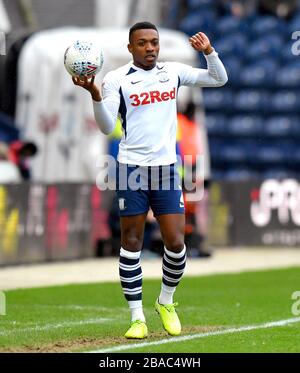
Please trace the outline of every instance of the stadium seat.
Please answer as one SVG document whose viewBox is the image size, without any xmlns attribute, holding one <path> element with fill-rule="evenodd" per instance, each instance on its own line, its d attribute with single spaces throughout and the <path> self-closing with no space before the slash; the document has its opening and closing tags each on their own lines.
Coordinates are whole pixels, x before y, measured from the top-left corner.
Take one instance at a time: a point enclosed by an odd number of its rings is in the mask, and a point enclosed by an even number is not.
<svg viewBox="0 0 300 373">
<path fill-rule="evenodd" d="M 275 59 L 275 60 L 271 58 L 265 57 L 267 58 L 258 59 L 254 64 L 254 65 L 261 66 L 272 71 L 272 73 L 276 73 L 278 69 L 280 66 L 280 61 L 279 59 Z"/>
<path fill-rule="evenodd" d="M 288 154 L 287 152 L 287 161 L 291 166 L 295 166 L 297 169 L 297 170 L 299 174 L 300 156 L 300 150 L 298 145 L 297 143 L 290 147 Z"/>
<path fill-rule="evenodd" d="M 164 27 L 169 28 L 176 28 L 177 26 L 177 21 L 179 18 L 180 14 L 179 0 L 172 0 L 174 1 L 170 2 L 169 6 L 166 11 L 166 17 L 164 23 Z"/>
<path fill-rule="evenodd" d="M 232 168 L 225 173 L 224 178 L 225 180 L 230 181 L 247 181 L 256 179 L 260 179 L 261 177 L 260 173 L 252 169 L 246 168 Z"/>
<path fill-rule="evenodd" d="M 299 30 L 300 20 L 300 12 L 298 11 L 290 22 L 289 22 L 287 30 L 288 35 L 291 35 L 294 31 Z"/>
<path fill-rule="evenodd" d="M 251 26 L 251 32 L 253 39 L 269 34 L 275 34 L 282 35 L 286 33 L 287 32 L 285 22 L 274 16 L 264 16 L 262 17 L 257 17 L 253 22 Z"/>
<path fill-rule="evenodd" d="M 192 35 L 198 32 L 201 30 L 205 33 L 209 34 L 211 33 L 213 29 L 213 25 L 216 23 L 215 18 L 215 13 L 209 10 L 200 10 L 202 11 L 195 12 L 187 15 L 180 23 L 179 28 L 188 35 Z"/>
<path fill-rule="evenodd" d="M 231 110 L 233 103 L 232 92 L 229 90 L 225 88 L 218 88 L 216 89 L 210 89 L 204 90 L 203 98 L 204 102 L 204 106 L 207 111 L 215 111 L 213 112 L 220 111 L 224 112 L 230 110 Z"/>
<path fill-rule="evenodd" d="M 228 124 L 228 134 L 229 136 L 238 137 L 254 137 L 258 136 L 262 133 L 263 129 L 263 122 L 261 117 L 252 115 L 248 115 L 244 116 L 236 116 L 229 119 Z"/>
<path fill-rule="evenodd" d="M 287 161 L 287 156 L 285 148 L 280 146 L 272 145 L 263 145 L 258 148 L 254 158 L 255 158 L 258 164 L 259 162 L 261 166 L 268 164 L 272 164 L 276 165 L 283 164 Z"/>
<path fill-rule="evenodd" d="M 217 181 L 224 180 L 225 176 L 225 173 L 223 169 L 215 168 L 216 167 L 212 168 L 211 173 L 211 178 L 213 181 Z"/>
<path fill-rule="evenodd" d="M 249 147 L 245 146 L 243 142 L 239 142 L 231 139 L 226 141 L 224 139 L 220 140 L 221 139 L 210 138 L 209 145 L 211 156 L 212 161 L 214 166 L 220 167 L 221 166 L 227 168 L 236 165 L 240 166 L 246 164 L 248 160 L 249 151 Z"/>
<path fill-rule="evenodd" d="M 226 69 L 228 77 L 228 81 L 227 86 L 239 86 L 239 78 L 242 62 L 241 58 L 233 56 L 228 56 L 228 55 L 223 58 L 222 56 L 222 61 Z"/>
<path fill-rule="evenodd" d="M 274 77 L 277 72 L 279 67 L 279 63 L 278 59 L 264 58 L 246 65 L 243 69 L 240 69 L 239 78 L 239 82 L 240 86 L 252 88 L 272 88 L 274 85 Z"/>
<path fill-rule="evenodd" d="M 223 161 L 222 148 L 226 145 L 226 141 L 223 139 L 213 137 L 209 137 L 209 142 L 210 156 L 212 160 L 213 164 L 213 168 L 215 164 L 218 164 L 223 163 L 224 159 Z"/>
<path fill-rule="evenodd" d="M 293 124 L 292 125 L 292 132 L 293 138 L 297 140 L 298 139 L 300 139 L 300 121 L 299 117 L 290 117 L 290 121 L 291 120 Z"/>
<path fill-rule="evenodd" d="M 260 88 L 265 88 L 272 85 L 274 78 L 274 74 L 276 70 L 275 64 L 270 65 L 254 63 L 247 66 L 240 71 L 239 79 L 240 85 L 246 87 Z"/>
<path fill-rule="evenodd" d="M 227 69 L 228 69 L 232 70 L 238 68 L 238 69 L 242 66 L 242 62 L 241 58 L 240 58 L 236 56 L 224 56 L 226 57 L 222 58 L 222 61 L 227 71 Z"/>
<path fill-rule="evenodd" d="M 201 9 L 206 9 L 212 6 L 214 1 L 215 0 L 187 0 L 187 3 L 188 9 L 193 11 Z"/>
<path fill-rule="evenodd" d="M 216 25 L 216 31 L 220 38 L 224 37 L 223 36 L 235 33 L 247 33 L 248 30 L 247 25 L 242 19 L 232 16 L 226 16 L 222 18 L 221 18 L 217 24 Z"/>
<path fill-rule="evenodd" d="M 224 36 L 214 42 L 214 46 L 220 55 L 221 58 L 226 57 L 236 56 L 240 58 L 243 58 L 244 54 L 245 54 L 246 48 L 245 48 L 248 43 L 247 36 L 240 33 L 235 33 L 227 36 Z"/>
<path fill-rule="evenodd" d="M 300 112 L 300 92 L 298 91 L 278 91 L 271 97 L 270 104 L 270 108 L 273 112 L 278 113 L 291 113 Z"/>
<path fill-rule="evenodd" d="M 277 179 L 281 180 L 289 178 L 297 178 L 297 173 L 292 170 L 288 168 L 270 168 L 263 172 L 262 173 L 262 178 L 265 179 Z"/>
<path fill-rule="evenodd" d="M 294 129 L 296 126 L 298 121 L 295 117 L 287 116 L 280 116 L 276 117 L 273 117 L 268 119 L 264 125 L 263 127 L 264 129 L 264 134 L 266 137 L 285 138 L 292 138 L 294 133 Z"/>
<path fill-rule="evenodd" d="M 234 109 L 239 112 L 243 112 L 262 113 L 267 109 L 268 105 L 269 95 L 266 91 L 254 90 L 241 90 L 235 95 L 234 104 Z"/>
<path fill-rule="evenodd" d="M 226 121 L 227 123 L 226 116 L 219 114 L 221 115 L 207 115 L 205 119 L 205 123 L 208 133 L 208 135 L 213 136 L 224 136 L 227 134 Z"/>
<path fill-rule="evenodd" d="M 295 88 L 300 87 L 300 63 L 298 67 L 292 63 L 291 65 L 288 65 L 280 69 L 279 70 L 276 75 L 276 83 L 278 87 L 283 88 Z"/>
<path fill-rule="evenodd" d="M 300 53 L 299 54 L 299 55 L 294 56 L 295 58 L 290 60 L 289 65 L 289 66 L 293 68 L 296 67 L 299 69 L 300 69 Z M 299 51 L 300 52 L 300 48 Z"/>
<path fill-rule="evenodd" d="M 240 145 L 233 143 L 231 144 L 227 144 L 222 146 L 220 150 L 221 152 L 221 161 L 227 164 L 247 163 L 247 149 L 241 145 Z"/>
<path fill-rule="evenodd" d="M 282 50 L 286 47 L 283 41 L 282 36 L 275 34 L 273 35 L 267 35 L 253 41 L 246 50 L 246 58 L 249 62 L 251 61 L 255 62 L 259 58 L 261 59 L 267 57 L 275 59 L 281 56 Z"/>
</svg>

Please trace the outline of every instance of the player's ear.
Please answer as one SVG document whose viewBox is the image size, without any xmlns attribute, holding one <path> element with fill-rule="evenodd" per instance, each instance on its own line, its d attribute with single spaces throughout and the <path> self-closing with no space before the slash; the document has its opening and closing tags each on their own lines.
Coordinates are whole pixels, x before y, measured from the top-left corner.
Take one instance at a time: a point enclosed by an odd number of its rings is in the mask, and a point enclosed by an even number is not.
<svg viewBox="0 0 300 373">
<path fill-rule="evenodd" d="M 129 52 L 132 54 L 132 46 L 130 42 L 127 47 Z"/>
</svg>

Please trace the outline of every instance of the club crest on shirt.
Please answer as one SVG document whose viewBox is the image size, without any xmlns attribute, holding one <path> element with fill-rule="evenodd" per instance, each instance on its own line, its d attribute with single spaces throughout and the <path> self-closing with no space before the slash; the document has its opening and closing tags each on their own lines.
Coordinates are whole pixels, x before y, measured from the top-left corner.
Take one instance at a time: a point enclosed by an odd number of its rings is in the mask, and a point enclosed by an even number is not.
<svg viewBox="0 0 300 373">
<path fill-rule="evenodd" d="M 167 72 L 163 71 L 162 71 L 158 73 L 157 74 L 159 78 L 159 82 L 161 83 L 165 83 L 169 81 L 170 80 L 168 75 Z"/>
</svg>

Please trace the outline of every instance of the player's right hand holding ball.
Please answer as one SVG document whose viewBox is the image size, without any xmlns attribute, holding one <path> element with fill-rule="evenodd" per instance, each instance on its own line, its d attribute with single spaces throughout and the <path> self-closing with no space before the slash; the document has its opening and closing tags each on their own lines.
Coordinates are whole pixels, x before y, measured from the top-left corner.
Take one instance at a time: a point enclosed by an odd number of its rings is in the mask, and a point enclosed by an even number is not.
<svg viewBox="0 0 300 373">
<path fill-rule="evenodd" d="M 96 101 L 101 101 L 102 99 L 101 93 L 98 87 L 96 86 L 95 81 L 95 75 L 90 78 L 86 76 L 73 76 L 72 79 L 74 84 L 83 88 L 90 92 L 93 100 Z"/>
</svg>

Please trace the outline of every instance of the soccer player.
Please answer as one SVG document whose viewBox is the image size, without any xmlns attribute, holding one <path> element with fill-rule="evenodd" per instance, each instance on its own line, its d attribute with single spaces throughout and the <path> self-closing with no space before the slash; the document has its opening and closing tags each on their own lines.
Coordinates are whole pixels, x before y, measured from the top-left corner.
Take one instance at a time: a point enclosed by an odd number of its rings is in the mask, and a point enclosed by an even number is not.
<svg viewBox="0 0 300 373">
<path fill-rule="evenodd" d="M 175 163 L 177 162 L 176 149 L 177 108 L 176 101 L 179 86 L 208 87 L 221 87 L 228 81 L 226 71 L 216 52 L 205 34 L 200 32 L 190 38 L 190 44 L 196 51 L 203 52 L 209 69 L 200 69 L 174 62 L 157 62 L 160 49 L 159 33 L 155 25 L 147 22 L 136 23 L 130 30 L 128 50 L 132 55 L 133 61 L 107 74 L 104 79 L 101 91 L 94 82 L 95 77 L 89 78 L 73 77 L 73 83 L 90 91 L 93 101 L 94 114 L 100 130 L 107 135 L 112 132 L 119 116 L 122 122 L 123 136 L 119 146 L 117 169 L 117 194 L 119 201 L 121 232 L 121 241 L 119 270 L 122 289 L 131 311 L 131 325 L 125 335 L 126 338 L 142 339 L 147 337 L 148 331 L 142 305 L 142 271 L 140 261 L 145 222 L 150 206 L 160 227 L 164 244 L 163 273 L 161 291 L 155 303 L 155 308 L 160 316 L 164 328 L 171 335 L 179 335 L 181 331 L 181 324 L 175 309 L 177 305 L 173 300 L 174 293 L 183 275 L 186 262 L 186 250 L 184 242 L 185 220 L 183 197 L 181 188 L 176 186 L 180 183 Z M 125 181 L 129 181 L 133 174 L 141 167 L 140 179 L 146 180 L 140 189 L 121 187 Z M 161 188 L 163 181 L 169 183 L 169 188 Z M 158 188 L 153 186 L 155 182 L 159 184 Z M 158 171 L 154 177 L 154 170 Z"/>
</svg>

